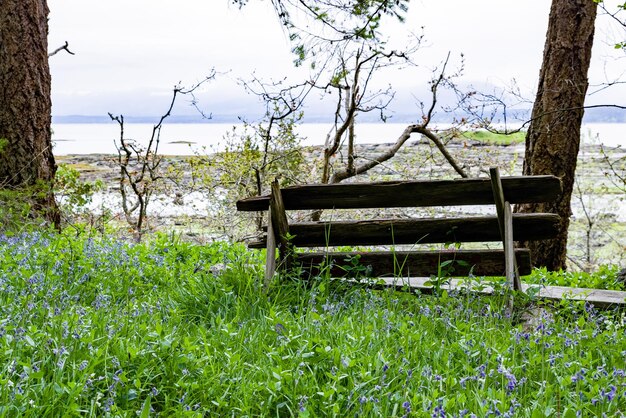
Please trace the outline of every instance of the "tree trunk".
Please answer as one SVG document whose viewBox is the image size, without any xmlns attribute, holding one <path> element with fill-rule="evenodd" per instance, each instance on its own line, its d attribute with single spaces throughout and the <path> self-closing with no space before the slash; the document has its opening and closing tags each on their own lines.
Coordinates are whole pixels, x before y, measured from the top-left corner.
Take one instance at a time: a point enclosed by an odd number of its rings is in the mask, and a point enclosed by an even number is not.
<svg viewBox="0 0 626 418">
<path fill-rule="evenodd" d="M 521 212 L 549 212 L 558 214 L 562 217 L 557 238 L 550 240 L 530 242 L 528 246 L 531 250 L 534 265 L 546 267 L 550 270 L 566 269 L 566 249 L 571 208 L 570 203 L 574 182 L 576 165 L 580 142 L 580 130 L 583 114 L 584 101 L 588 85 L 587 74 L 590 63 L 597 4 L 592 0 L 552 0 L 545 46 L 536 99 L 534 103 L 531 122 L 526 137 L 525 157 L 523 171 L 525 175 L 555 175 L 562 180 L 563 192 L 558 201 L 552 203 L 525 205 L 516 209 Z"/>
<path fill-rule="evenodd" d="M 19 190 L 29 190 L 33 192 L 32 209 L 37 213 L 58 226 L 60 215 L 52 191 L 52 184 L 56 170 L 56 166 L 52 152 L 51 137 L 51 78 L 48 63 L 48 9 L 46 0 L 0 0 L 0 189 Z"/>
</svg>

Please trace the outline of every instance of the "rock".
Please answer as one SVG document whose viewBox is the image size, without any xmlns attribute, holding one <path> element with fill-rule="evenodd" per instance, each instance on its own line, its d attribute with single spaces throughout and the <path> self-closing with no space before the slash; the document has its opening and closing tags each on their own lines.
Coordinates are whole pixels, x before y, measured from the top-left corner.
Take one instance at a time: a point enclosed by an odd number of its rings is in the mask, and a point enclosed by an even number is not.
<svg viewBox="0 0 626 418">
<path fill-rule="evenodd" d="M 216 276 L 219 275 L 227 269 L 227 267 L 226 265 L 222 263 L 212 265 L 209 269 L 210 273 Z"/>
<path fill-rule="evenodd" d="M 553 322 L 553 318 L 551 313 L 543 307 L 536 306 L 522 313 L 520 317 L 520 321 L 525 332 L 534 332 L 538 330 L 548 322 Z"/>
</svg>

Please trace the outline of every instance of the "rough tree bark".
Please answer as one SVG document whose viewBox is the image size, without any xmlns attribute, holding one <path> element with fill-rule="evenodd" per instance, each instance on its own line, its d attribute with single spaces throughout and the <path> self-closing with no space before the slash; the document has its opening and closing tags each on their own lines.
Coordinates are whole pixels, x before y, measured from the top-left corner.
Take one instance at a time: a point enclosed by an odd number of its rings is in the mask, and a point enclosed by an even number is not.
<svg viewBox="0 0 626 418">
<path fill-rule="evenodd" d="M 593 0 L 552 0 L 542 66 L 540 72 L 538 89 L 532 113 L 532 118 L 526 137 L 525 157 L 523 171 L 525 175 L 535 175 L 552 174 L 562 179 L 563 192 L 559 200 L 553 203 L 525 205 L 516 209 L 521 212 L 549 212 L 559 214 L 561 218 L 558 236 L 554 239 L 527 243 L 534 257 L 533 262 L 535 266 L 544 266 L 551 270 L 566 269 L 566 249 L 571 208 L 570 204 L 580 140 L 580 130 L 583 114 L 583 107 L 588 84 L 587 74 L 590 63 L 597 5 Z"/>
<path fill-rule="evenodd" d="M 0 188 L 17 190 L 27 187 L 41 184 L 45 189 L 34 195 L 33 209 L 58 226 L 60 215 L 51 188 L 56 170 L 51 143 L 51 100 L 50 96 L 51 78 L 48 63 L 48 9 L 46 0 L 0 0 Z"/>
</svg>

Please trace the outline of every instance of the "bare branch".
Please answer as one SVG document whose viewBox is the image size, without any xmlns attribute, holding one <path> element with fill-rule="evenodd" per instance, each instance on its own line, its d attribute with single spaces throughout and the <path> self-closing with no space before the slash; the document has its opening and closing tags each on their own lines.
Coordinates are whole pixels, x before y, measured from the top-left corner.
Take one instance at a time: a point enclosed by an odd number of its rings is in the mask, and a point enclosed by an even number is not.
<svg viewBox="0 0 626 418">
<path fill-rule="evenodd" d="M 69 50 L 69 44 L 66 40 L 65 43 L 63 46 L 59 47 L 53 51 L 48 54 L 48 57 L 51 57 L 55 55 L 61 51 L 64 50 L 71 55 L 75 55 L 75 53 Z"/>
<path fill-rule="evenodd" d="M 335 173 L 330 180 L 331 183 L 337 183 L 354 176 L 364 173 L 382 163 L 392 158 L 397 152 L 406 142 L 410 137 L 412 133 L 417 132 L 418 125 L 410 125 L 405 128 L 392 147 L 389 148 L 385 153 L 370 160 L 365 163 L 355 167 L 352 171 L 348 170 L 343 170 Z"/>
<path fill-rule="evenodd" d="M 119 187 L 122 200 L 122 209 L 128 223 L 134 229 L 136 241 L 141 240 L 147 221 L 147 209 L 151 198 L 159 182 L 163 178 L 159 173 L 159 168 L 162 158 L 159 154 L 160 134 L 164 122 L 171 114 L 179 94 L 190 95 L 203 84 L 216 76 L 214 71 L 200 82 L 188 89 L 178 86 L 174 88 L 172 98 L 166 111 L 160 118 L 157 124 L 153 126 L 152 134 L 145 148 L 125 138 L 124 131 L 124 115 L 115 116 L 109 112 L 109 117 L 119 125 L 120 129 L 119 145 L 115 142 L 118 153 L 117 161 L 120 169 Z M 129 191 L 133 194 L 134 203 L 130 203 L 131 198 Z M 132 216 L 138 210 L 137 217 Z"/>
<path fill-rule="evenodd" d="M 469 177 L 468 175 L 449 152 L 443 143 L 435 133 L 426 127 L 426 125 L 417 125 L 415 132 L 419 133 L 426 137 L 434 143 L 445 158 L 448 162 L 461 177 L 465 178 Z"/>
<path fill-rule="evenodd" d="M 626 20 L 621 20 L 619 14 L 624 11 L 624 7 L 623 6 L 616 8 L 618 9 L 614 12 L 610 12 L 604 3 L 600 3 L 599 5 L 602 10 L 616 22 L 623 27 L 626 28 Z"/>
</svg>

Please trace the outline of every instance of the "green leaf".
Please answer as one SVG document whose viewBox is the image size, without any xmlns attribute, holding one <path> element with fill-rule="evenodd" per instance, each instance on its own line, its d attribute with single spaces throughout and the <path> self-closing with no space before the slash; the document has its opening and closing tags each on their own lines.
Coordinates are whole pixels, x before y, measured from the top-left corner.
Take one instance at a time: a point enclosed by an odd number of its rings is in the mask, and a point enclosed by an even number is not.
<svg viewBox="0 0 626 418">
<path fill-rule="evenodd" d="M 566 408 L 562 416 L 564 418 L 574 418 L 576 417 L 576 413 L 574 410 Z"/>
<path fill-rule="evenodd" d="M 36 346 L 34 341 L 29 335 L 25 335 L 24 339 L 29 346 L 34 347 Z"/>
<path fill-rule="evenodd" d="M 544 418 L 544 414 L 542 410 L 539 408 L 535 408 L 532 413 L 531 418 Z"/>
<path fill-rule="evenodd" d="M 149 395 L 144 402 L 142 408 L 140 415 L 140 418 L 149 418 L 150 414 L 151 406 L 151 396 Z"/>
</svg>

